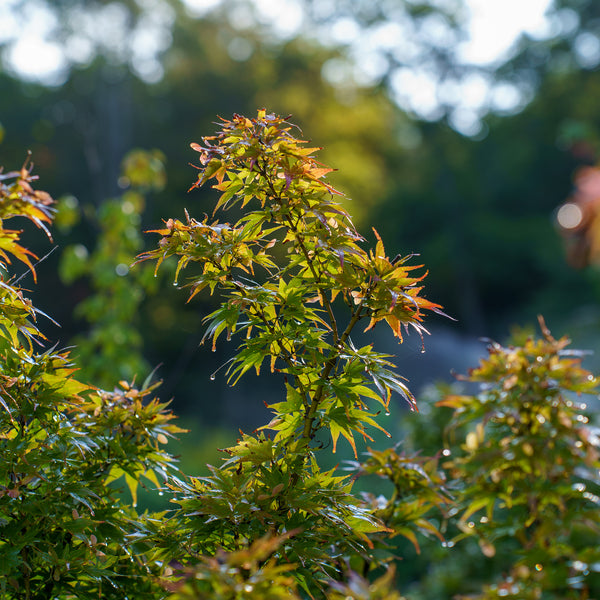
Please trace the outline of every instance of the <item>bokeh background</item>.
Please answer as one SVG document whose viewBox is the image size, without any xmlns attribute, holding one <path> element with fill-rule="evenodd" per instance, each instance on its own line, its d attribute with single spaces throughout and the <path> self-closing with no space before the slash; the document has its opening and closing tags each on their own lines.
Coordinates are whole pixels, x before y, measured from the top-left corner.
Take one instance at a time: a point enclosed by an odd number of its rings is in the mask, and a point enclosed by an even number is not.
<svg viewBox="0 0 600 600">
<path fill-rule="evenodd" d="M 211 380 L 211 374 L 228 359 L 228 344 L 214 352 L 202 345 L 202 319 L 218 299 L 203 296 L 186 305 L 186 292 L 172 285 L 170 272 L 155 279 L 140 266 L 130 268 L 136 254 L 156 243 L 156 236 L 140 232 L 162 226 L 160 220 L 212 212 L 212 190 L 186 192 L 196 177 L 190 143 L 214 132 L 217 115 L 254 114 L 258 107 L 292 117 L 305 138 L 322 147 L 321 160 L 338 170 L 329 179 L 348 196 L 344 202 L 367 238 L 374 226 L 384 238 L 389 255 L 415 253 L 428 270 L 426 297 L 443 305 L 456 322 L 432 317 L 423 355 L 419 337 L 409 337 L 401 347 L 384 336 L 377 341 L 396 357 L 415 394 L 473 365 L 484 349 L 481 336 L 504 341 L 513 328 L 534 328 L 540 312 L 557 337 L 567 332 L 579 346 L 600 351 L 600 283 L 589 224 L 576 201 L 569 202 L 561 226 L 556 216 L 569 198 L 577 200 L 578 169 L 595 165 L 600 147 L 600 4 L 594 0 L 528 0 L 524 2 L 463 0 L 4 0 L 0 3 L 0 162 L 7 170 L 20 168 L 30 149 L 41 186 L 61 202 L 52 242 L 38 232 L 27 232 L 29 246 L 40 256 L 53 251 L 38 267 L 38 285 L 24 277 L 37 306 L 62 325 L 40 324 L 50 340 L 64 346 L 78 342 L 83 363 L 94 365 L 82 374 L 110 386 L 137 370 L 139 382 L 151 371 L 164 383 L 159 390 L 208 448 L 265 421 L 264 402 L 272 402 L 282 390 L 272 377 L 251 378 L 230 389 L 221 371 Z"/>
</svg>

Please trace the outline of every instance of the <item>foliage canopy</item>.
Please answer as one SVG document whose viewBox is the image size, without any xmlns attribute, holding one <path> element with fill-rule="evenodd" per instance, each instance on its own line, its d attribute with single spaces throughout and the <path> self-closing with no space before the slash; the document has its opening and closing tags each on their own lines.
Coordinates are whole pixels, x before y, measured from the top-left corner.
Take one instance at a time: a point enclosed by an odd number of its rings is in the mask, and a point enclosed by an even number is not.
<svg viewBox="0 0 600 600">
<path fill-rule="evenodd" d="M 284 119 L 260 110 L 254 120 L 237 115 L 231 120 L 223 120 L 221 132 L 191 146 L 200 153 L 200 173 L 194 188 L 213 178 L 220 195 L 215 209 L 247 209 L 234 223 L 218 221 L 206 216 L 201 222 L 186 214 L 186 222 L 170 219 L 157 232 L 161 237 L 157 248 L 141 255 L 140 260 L 156 260 L 157 268 L 170 256 L 177 257 L 176 279 L 184 268 L 195 266 L 198 272 L 189 278 L 190 300 L 204 289 L 222 294 L 221 306 L 205 318 L 213 349 L 220 335 L 245 334 L 227 368 L 227 379 L 234 385 L 249 369 L 258 372 L 266 360 L 271 372 L 284 375 L 286 399 L 269 405 L 273 420 L 226 451 L 230 457 L 220 469 L 211 469 L 211 476 L 174 484 L 184 528 L 175 533 L 198 553 L 211 556 L 220 548 L 235 553 L 255 543 L 266 531 L 282 539 L 274 554 L 278 563 L 295 565 L 294 578 L 308 594 L 325 594 L 328 580 L 335 580 L 358 560 L 363 574 L 383 563 L 374 553 L 374 537 L 401 533 L 417 541 L 409 523 L 422 515 L 398 518 L 394 498 L 386 508 L 354 498 L 350 479 L 319 467 L 316 456 L 324 431 L 329 433 L 334 453 L 340 436 L 347 440 L 356 454 L 355 434 L 370 439 L 368 427 L 383 428 L 377 421 L 377 413 L 388 410 L 393 391 L 399 394 L 415 409 L 415 400 L 387 355 L 375 351 L 371 345 L 356 348 L 350 336 L 362 319 L 368 330 L 385 321 L 399 339 L 411 327 L 423 335 L 423 311 L 442 312 L 439 306 L 421 296 L 423 275 L 414 277 L 407 257 L 388 258 L 379 235 L 374 250 L 366 251 L 348 213 L 333 199 L 340 194 L 322 179 L 330 170 L 314 158 L 315 150 L 293 136 L 293 126 Z M 430 533 L 434 527 L 423 519 L 412 526 Z M 342 323 L 335 301 L 346 305 L 347 321 Z M 398 464 L 398 470 L 414 470 L 414 464 Z M 426 501 L 422 514 L 436 503 Z"/>
<path fill-rule="evenodd" d="M 20 215 L 47 232 L 54 213 L 52 197 L 34 189 L 29 160 L 21 170 L 0 175 L 0 452 L 0 590 L 10 600 L 132 597 L 176 600 L 212 598 L 307 598 L 402 600 L 394 582 L 403 540 L 418 553 L 439 544 L 459 549 L 475 539 L 484 558 L 496 560 L 504 574 L 487 581 L 461 582 L 483 600 L 500 597 L 590 600 L 599 588 L 600 435 L 572 394 L 595 393 L 599 384 L 564 338 L 556 341 L 542 322 L 542 339 L 524 338 L 507 347 L 491 343 L 488 356 L 463 379 L 482 388 L 475 394 L 446 393 L 436 405 L 454 412 L 445 432 L 444 450 L 433 448 L 432 456 L 399 448 L 369 449 L 359 461 L 357 438 L 370 441 L 373 428 L 386 432 L 380 421 L 396 393 L 415 412 L 416 401 L 388 355 L 353 343 L 353 334 L 386 324 L 400 342 L 410 329 L 424 336 L 424 314 L 444 312 L 422 294 L 424 274 L 405 256 L 389 257 L 376 230 L 374 249 L 367 250 L 347 211 L 336 201 L 341 195 L 323 178 L 331 170 L 320 163 L 289 121 L 260 109 L 255 118 L 222 119 L 220 132 L 192 145 L 201 159 L 193 189 L 210 181 L 219 195 L 212 217 L 165 220 L 157 247 L 138 255 L 137 262 L 155 261 L 155 273 L 173 257 L 176 285 L 189 289 L 189 302 L 204 291 L 219 296 L 220 306 L 205 317 L 206 335 L 214 350 L 221 337 L 240 340 L 225 368 L 231 386 L 248 372 L 268 369 L 286 391 L 279 401 L 268 404 L 273 419 L 225 450 L 224 462 L 204 476 L 189 476 L 175 469 L 173 457 L 163 449 L 169 437 L 184 431 L 172 423 L 173 415 L 153 395 L 158 385 L 148 378 L 140 387 L 121 379 L 111 393 L 78 380 L 69 351 L 39 350 L 45 341 L 36 321 L 43 314 L 25 297 L 10 269 L 15 258 L 35 274 L 35 255 L 20 243 L 20 231 L 4 229 L 4 221 Z M 98 267 L 130 255 L 137 240 L 105 245 L 130 224 L 115 201 L 100 218 L 105 231 L 87 272 L 94 277 L 103 273 Z M 160 183 L 162 168 L 154 156 L 138 152 L 130 156 L 130 181 Z M 172 510 L 140 514 L 135 505 L 140 484 L 169 493 Z M 349 466 L 353 476 L 322 467 L 320 458 L 328 445 L 335 454 L 343 437 L 356 458 Z M 387 482 L 385 494 L 356 493 L 356 478 L 371 475 Z M 123 284 L 112 276 L 98 282 L 98 299 L 123 294 Z M 91 312 L 87 315 L 100 334 L 121 317 Z M 143 200 L 130 190 L 120 203 Z M 132 502 L 114 484 L 124 480 Z M 216 214 L 229 210 L 231 221 L 219 221 Z"/>
</svg>

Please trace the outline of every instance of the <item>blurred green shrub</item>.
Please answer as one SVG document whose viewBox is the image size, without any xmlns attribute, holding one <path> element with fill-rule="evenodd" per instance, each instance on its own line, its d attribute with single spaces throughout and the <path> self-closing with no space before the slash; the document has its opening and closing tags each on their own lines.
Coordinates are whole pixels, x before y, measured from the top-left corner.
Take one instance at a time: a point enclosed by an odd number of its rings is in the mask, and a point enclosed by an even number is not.
<svg viewBox="0 0 600 600">
<path fill-rule="evenodd" d="M 74 244 L 65 248 L 58 271 L 63 282 L 71 283 L 80 278 L 88 278 L 92 293 L 76 307 L 75 315 L 89 324 L 89 330 L 72 341 L 76 347 L 74 353 L 81 368 L 80 378 L 107 388 L 114 386 L 120 379 L 131 380 L 136 376 L 146 376 L 150 369 L 142 354 L 143 339 L 139 329 L 141 325 L 138 312 L 145 295 L 156 291 L 158 285 L 150 268 L 138 268 L 130 272 L 131 265 L 144 246 L 140 229 L 141 215 L 145 207 L 145 194 L 163 189 L 166 181 L 163 155 L 155 150 L 149 152 L 137 149 L 127 154 L 123 161 L 123 173 L 119 181 L 121 187 L 127 188 L 121 197 L 104 201 L 97 210 L 90 206 L 83 211 L 97 232 L 94 248 L 90 250 L 83 244 Z M 66 196 L 59 204 L 56 218 L 58 227 L 64 230 L 75 225 L 81 217 L 76 198 Z"/>
<path fill-rule="evenodd" d="M 164 484 L 173 459 L 161 448 L 180 428 L 170 423 L 172 416 L 155 398 L 148 401 L 155 385 L 136 389 L 124 382 L 112 393 L 85 385 L 74 377 L 75 368 L 67 351 L 39 350 L 45 339 L 35 324 L 40 314 L 9 275 L 12 258 L 24 262 L 35 276 L 34 254 L 19 244 L 21 231 L 5 229 L 4 222 L 15 217 L 25 217 L 43 229 L 52 222 L 53 201 L 47 193 L 32 189 L 31 167 L 26 163 L 19 172 L 0 173 L 0 263 L 3 273 L 0 283 L 0 477 L 0 596 L 8 600 L 43 598 L 101 598 L 154 597 L 161 592 L 155 578 L 159 572 L 156 565 L 147 561 L 144 551 L 144 518 L 135 511 L 136 491 L 143 477 L 157 488 Z M 113 483 L 125 480 L 134 504 L 120 499 Z"/>
</svg>

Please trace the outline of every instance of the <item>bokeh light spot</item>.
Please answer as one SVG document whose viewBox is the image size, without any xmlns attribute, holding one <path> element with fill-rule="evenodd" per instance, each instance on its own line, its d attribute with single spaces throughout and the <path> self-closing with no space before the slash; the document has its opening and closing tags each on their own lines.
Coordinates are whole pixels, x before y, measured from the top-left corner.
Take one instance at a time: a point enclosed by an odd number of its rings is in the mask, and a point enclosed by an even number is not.
<svg viewBox="0 0 600 600">
<path fill-rule="evenodd" d="M 575 229 L 580 225 L 583 219 L 583 213 L 581 209 L 577 204 L 571 203 L 566 203 L 558 209 L 557 220 L 560 226 L 565 229 Z"/>
</svg>

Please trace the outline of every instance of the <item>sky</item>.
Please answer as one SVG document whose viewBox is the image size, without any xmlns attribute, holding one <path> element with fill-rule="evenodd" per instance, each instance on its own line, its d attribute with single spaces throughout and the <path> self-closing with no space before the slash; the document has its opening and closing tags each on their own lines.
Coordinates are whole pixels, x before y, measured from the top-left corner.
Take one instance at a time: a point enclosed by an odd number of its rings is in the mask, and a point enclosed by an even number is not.
<svg viewBox="0 0 600 600">
<path fill-rule="evenodd" d="M 390 82 L 392 95 L 401 108 L 421 119 L 436 120 L 443 115 L 444 105 L 453 107 L 448 116 L 451 126 L 465 135 L 476 137 L 483 133 L 483 117 L 490 109 L 507 115 L 520 110 L 530 97 L 530 91 L 505 82 L 495 81 L 491 74 L 471 72 L 459 80 L 453 78 L 440 82 L 435 66 L 427 56 L 419 53 L 419 42 L 412 21 L 388 23 L 373 32 L 371 40 L 362 38 L 353 51 L 355 79 L 364 79 L 366 84 L 375 83 L 388 68 L 387 63 L 377 59 L 378 48 L 393 47 L 401 62 L 406 61 L 410 66 L 395 69 Z M 455 50 L 457 60 L 462 63 L 490 67 L 508 57 L 520 34 L 526 33 L 534 38 L 548 37 L 556 34 L 555 24 L 544 16 L 552 0 L 465 0 L 467 4 L 468 39 L 457 42 L 434 17 L 426 26 L 430 38 L 439 37 L 440 46 Z M 336 43 L 346 43 L 358 39 L 356 24 L 341 21 L 330 33 Z M 332 65 L 325 64 L 325 78 L 343 78 L 343 66 L 335 58 Z M 264 4 L 279 0 L 259 0 Z"/>
<path fill-rule="evenodd" d="M 57 20 L 45 6 L 45 0 L 27 0 L 24 12 L 11 11 L 19 0 L 1 0 L 0 5 L 0 42 L 12 39 L 7 58 L 7 67 L 26 79 L 57 85 L 67 77 L 69 62 L 86 64 L 94 54 L 94 45 L 110 52 L 118 59 L 126 60 L 139 76 L 149 82 L 158 81 L 162 76 L 162 68 L 157 56 L 171 43 L 170 28 L 174 17 L 172 9 L 162 0 L 137 0 L 147 9 L 145 18 L 133 32 L 127 35 L 127 17 L 118 1 L 103 5 L 93 10 L 74 10 L 71 16 L 73 29 L 82 34 L 70 36 L 65 49 L 52 39 Z M 439 117 L 440 100 L 456 106 L 450 118 L 451 124 L 466 135 L 477 135 L 482 116 L 490 106 L 495 110 L 509 112 L 518 108 L 523 96 L 518 90 L 476 75 L 459 82 L 449 82 L 441 89 L 425 60 L 414 60 L 426 66 L 420 70 L 410 67 L 398 70 L 391 81 L 392 93 L 401 107 L 421 118 L 434 119 Z M 458 59 L 467 64 L 489 65 L 506 56 L 521 32 L 541 38 L 552 34 L 551 25 L 544 15 L 552 0 L 466 0 L 468 4 L 469 39 L 456 47 Z M 351 19 L 344 19 L 326 32 L 331 42 L 345 44 L 354 60 L 351 76 L 360 83 L 368 85 L 377 81 L 388 67 L 377 50 L 387 44 L 410 58 L 418 44 L 409 21 L 403 26 L 396 23 L 383 26 L 366 39 L 357 37 L 358 27 Z M 253 0 L 258 16 L 275 27 L 283 38 L 293 35 L 302 19 L 301 0 Z M 323 75 L 333 83 L 348 74 L 348 67 L 335 62 L 324 66 Z M 218 4 L 220 0 L 185 0 L 192 12 L 200 16 Z M 247 59 L 251 49 L 241 36 L 231 45 L 230 53 L 235 60 Z M 252 26 L 252 19 L 241 10 L 231 16 L 232 24 L 241 31 Z M 430 26 L 432 36 L 444 37 L 444 31 L 433 19 Z"/>
<path fill-rule="evenodd" d="M 471 14 L 470 23 L 471 40 L 463 51 L 463 60 L 477 64 L 487 64 L 494 61 L 508 51 L 510 47 L 520 33 L 524 31 L 543 38 L 548 32 L 548 24 L 543 15 L 550 4 L 550 0 L 469 0 Z"/>
</svg>

